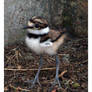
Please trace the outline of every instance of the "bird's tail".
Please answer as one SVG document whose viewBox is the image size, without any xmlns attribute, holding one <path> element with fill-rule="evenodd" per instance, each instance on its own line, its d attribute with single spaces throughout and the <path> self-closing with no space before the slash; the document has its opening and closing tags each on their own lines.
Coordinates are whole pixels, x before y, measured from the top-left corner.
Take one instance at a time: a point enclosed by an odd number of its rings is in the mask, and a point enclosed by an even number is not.
<svg viewBox="0 0 92 92">
<path fill-rule="evenodd" d="M 67 33 L 63 33 L 63 35 L 62 33 L 58 39 L 57 37 L 57 39 L 53 44 L 54 50 L 59 50 L 57 49 L 61 46 L 59 45 L 62 45 L 67 37 Z"/>
</svg>

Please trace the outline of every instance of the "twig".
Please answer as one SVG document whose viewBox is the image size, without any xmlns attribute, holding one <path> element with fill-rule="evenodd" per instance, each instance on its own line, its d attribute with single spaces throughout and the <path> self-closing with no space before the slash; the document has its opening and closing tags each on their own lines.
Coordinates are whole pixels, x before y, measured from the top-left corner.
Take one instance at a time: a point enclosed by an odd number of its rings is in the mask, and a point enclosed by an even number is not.
<svg viewBox="0 0 92 92">
<path fill-rule="evenodd" d="M 27 92 L 31 91 L 31 90 L 20 88 L 22 87 L 16 87 L 10 84 L 9 86 L 14 89 L 23 91 L 27 91 Z"/>
<path fill-rule="evenodd" d="M 5 71 L 37 71 L 39 69 L 12 69 L 4 68 Z M 55 67 L 51 68 L 45 68 L 41 69 L 42 71 L 47 70 L 53 70 L 57 68 Z"/>
<path fill-rule="evenodd" d="M 68 71 L 66 70 L 62 72 L 61 73 L 60 75 L 59 73 L 59 77 L 61 77 Z"/>
<path fill-rule="evenodd" d="M 62 79 L 63 75 L 68 71 L 66 70 L 60 73 L 62 74 L 59 74 L 59 79 L 61 77 Z M 52 79 L 51 80 L 51 81 L 55 79 L 54 78 Z"/>
</svg>

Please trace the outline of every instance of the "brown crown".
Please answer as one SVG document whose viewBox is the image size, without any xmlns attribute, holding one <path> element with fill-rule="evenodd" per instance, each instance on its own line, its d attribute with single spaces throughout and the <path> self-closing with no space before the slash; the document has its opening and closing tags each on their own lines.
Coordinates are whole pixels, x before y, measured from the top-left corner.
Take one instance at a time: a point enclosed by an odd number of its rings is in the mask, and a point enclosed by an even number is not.
<svg viewBox="0 0 92 92">
<path fill-rule="evenodd" d="M 28 26 L 39 29 L 45 28 L 49 25 L 48 24 L 47 20 L 43 18 L 38 16 L 35 16 L 31 18 L 28 22 Z"/>
</svg>

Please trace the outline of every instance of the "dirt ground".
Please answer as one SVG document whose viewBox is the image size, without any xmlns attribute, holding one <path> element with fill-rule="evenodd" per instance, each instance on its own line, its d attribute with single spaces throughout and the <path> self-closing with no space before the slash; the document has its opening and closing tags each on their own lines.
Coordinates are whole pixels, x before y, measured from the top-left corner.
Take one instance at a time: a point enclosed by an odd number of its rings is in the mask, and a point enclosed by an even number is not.
<svg viewBox="0 0 92 92">
<path fill-rule="evenodd" d="M 5 81 L 4 88 L 5 92 L 88 92 L 88 45 L 88 39 L 84 37 L 85 38 L 79 38 L 75 40 L 69 41 L 62 46 L 61 47 L 58 52 L 58 55 L 61 62 L 60 61 L 60 66 L 59 77 L 62 88 L 58 88 L 58 85 L 54 86 L 56 87 L 51 88 L 51 85 L 55 76 L 55 58 L 54 56 L 50 56 L 44 55 L 44 59 L 43 66 L 40 73 L 39 79 L 42 86 L 41 87 L 37 84 L 34 88 L 30 89 L 28 88 L 32 85 L 30 84 L 25 82 L 25 81 L 33 79 L 37 71 L 39 64 L 39 56 L 29 50 L 23 42 L 19 43 L 16 43 L 11 45 L 5 46 L 5 66 L 4 74 L 5 72 L 4 83 Z"/>
</svg>

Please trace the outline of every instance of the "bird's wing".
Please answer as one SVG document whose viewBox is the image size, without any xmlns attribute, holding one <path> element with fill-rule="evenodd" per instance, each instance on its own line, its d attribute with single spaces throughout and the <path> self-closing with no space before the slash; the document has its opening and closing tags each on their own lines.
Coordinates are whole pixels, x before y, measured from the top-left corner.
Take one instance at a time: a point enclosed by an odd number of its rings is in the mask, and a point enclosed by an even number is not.
<svg viewBox="0 0 92 92">
<path fill-rule="evenodd" d="M 49 34 L 48 34 L 52 42 L 53 41 L 55 40 L 60 36 L 61 32 L 60 30 L 50 30 Z"/>
<path fill-rule="evenodd" d="M 50 32 L 48 33 L 49 34 L 43 37 L 41 37 L 40 41 L 40 45 L 45 47 L 48 46 L 52 46 L 54 40 L 55 40 L 60 36 L 61 32 L 56 30 L 50 30 Z"/>
<path fill-rule="evenodd" d="M 52 41 L 57 39 L 61 33 L 60 31 L 54 30 L 49 30 L 51 31 L 47 34 L 49 35 L 46 35 L 42 37 L 41 36 L 40 42 L 42 43 L 49 40 Z"/>
</svg>

